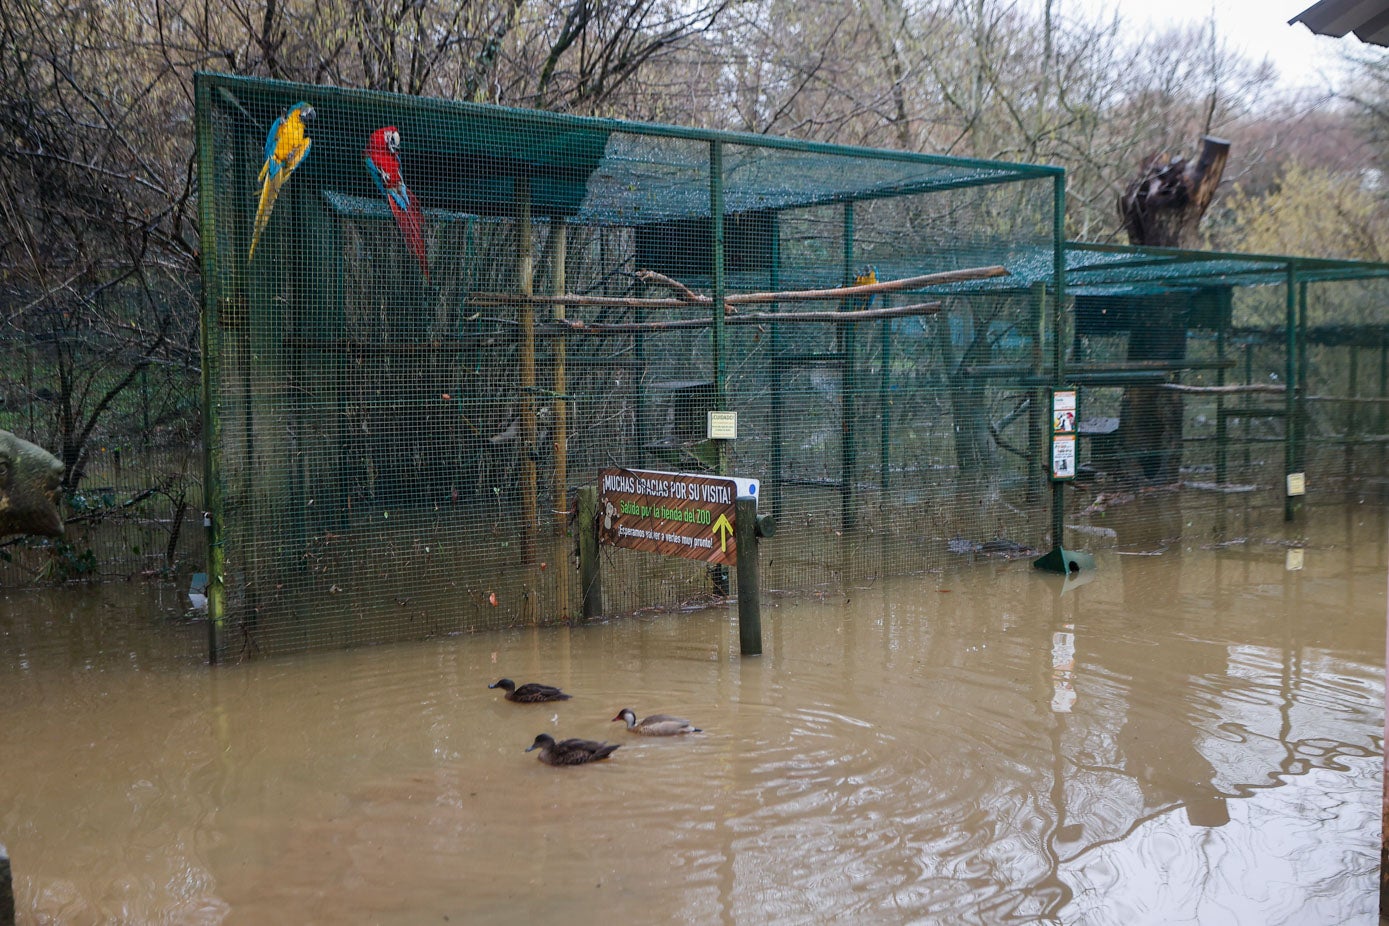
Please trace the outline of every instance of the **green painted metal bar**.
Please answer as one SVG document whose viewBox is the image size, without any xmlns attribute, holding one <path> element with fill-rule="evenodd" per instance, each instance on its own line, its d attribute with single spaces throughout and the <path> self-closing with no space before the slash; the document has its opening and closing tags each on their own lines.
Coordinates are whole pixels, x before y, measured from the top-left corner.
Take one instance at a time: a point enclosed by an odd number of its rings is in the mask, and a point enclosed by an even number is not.
<svg viewBox="0 0 1389 926">
<path fill-rule="evenodd" d="M 856 452 L 856 417 L 855 413 L 856 377 L 855 347 L 856 343 L 856 325 L 848 324 L 837 327 L 837 351 L 845 357 L 840 379 L 841 451 L 841 529 L 848 533 L 856 528 L 856 516 L 854 494 L 857 467 Z M 842 250 L 843 264 L 842 283 L 847 286 L 853 282 L 854 239 L 855 235 L 854 204 L 848 201 L 843 208 Z M 840 311 L 848 311 L 853 305 L 845 299 L 840 305 Z"/>
<path fill-rule="evenodd" d="M 892 417 L 891 388 L 892 364 L 892 322 L 889 318 L 878 321 L 879 333 L 880 372 L 879 378 L 878 405 L 880 424 L 879 447 L 879 460 L 881 504 L 886 508 L 889 503 L 889 495 L 891 488 L 891 463 L 890 456 Z M 884 303 L 888 297 L 883 296 Z"/>
<path fill-rule="evenodd" d="M 1295 450 L 1294 463 L 1298 472 L 1305 472 L 1307 464 L 1307 454 L 1306 439 L 1308 424 L 1306 396 L 1308 392 L 1307 385 L 1309 378 L 1307 352 L 1308 339 L 1307 335 L 1308 321 L 1308 283 L 1302 279 L 1299 283 L 1298 300 L 1298 309 L 1297 352 L 1298 368 L 1296 390 L 1296 409 Z"/>
<path fill-rule="evenodd" d="M 753 133 L 707 129 L 650 122 L 631 122 L 615 119 L 522 109 L 458 100 L 419 98 L 417 104 L 423 111 L 437 113 L 440 118 L 462 120 L 488 118 L 538 132 L 587 131 L 682 139 L 713 144 L 732 144 L 783 150 L 980 171 L 982 175 L 971 180 L 969 185 L 987 185 L 993 173 L 1020 180 L 1062 176 L 1061 167 L 971 158 L 962 158 L 889 149 L 834 144 Z M 400 106 L 400 96 L 383 91 L 363 90 L 203 72 L 198 75 L 222 87 L 264 97 L 271 93 L 297 100 L 311 94 L 317 106 L 341 102 L 346 107 L 374 107 L 388 112 Z"/>
<path fill-rule="evenodd" d="M 1165 261 L 1215 262 L 1232 261 L 1247 263 L 1266 263 L 1270 273 L 1286 276 L 1290 258 L 1286 255 L 1165 248 L 1089 242 L 1070 241 L 1065 245 L 1069 253 L 1105 253 L 1117 255 L 1135 254 L 1141 262 Z M 1296 262 L 1299 277 L 1318 277 L 1322 272 L 1343 271 L 1356 273 L 1355 279 L 1365 279 L 1389 275 L 1389 263 L 1366 262 L 1331 258 L 1317 258 L 1297 257 Z M 1109 266 L 1122 268 L 1125 264 L 1117 263 Z"/>
<path fill-rule="evenodd" d="M 655 438 L 650 425 L 651 408 L 647 388 L 638 388 L 633 391 L 636 414 L 637 456 L 638 465 L 644 467 L 650 465 L 650 447 Z M 639 377 L 644 381 L 647 369 L 646 341 L 648 336 L 644 331 L 637 331 L 633 337 L 633 352 Z M 609 247 L 607 233 L 599 236 L 602 255 L 600 266 L 608 268 Z M 648 313 L 646 307 L 638 305 L 633 308 L 633 319 L 638 323 L 648 322 Z M 607 295 L 609 274 L 604 273 L 604 290 Z"/>
<path fill-rule="evenodd" d="M 1246 417 L 1243 421 L 1243 444 L 1244 448 L 1243 461 L 1243 471 L 1247 476 L 1251 463 L 1251 452 L 1250 448 L 1251 428 L 1250 419 Z M 1253 383 L 1253 345 L 1246 342 L 1244 352 L 1244 373 L 1243 384 L 1248 385 Z"/>
<path fill-rule="evenodd" d="M 727 338 L 725 320 L 726 277 L 725 268 L 724 187 L 723 142 L 712 140 L 709 147 L 711 227 L 711 309 L 712 315 L 711 336 L 712 366 L 714 381 L 714 407 L 721 410 L 727 408 L 726 383 L 726 364 Z M 727 447 L 725 441 L 717 441 L 717 474 L 726 475 L 728 471 Z"/>
<path fill-rule="evenodd" d="M 225 645 L 225 563 L 224 532 L 225 495 L 221 479 L 222 425 L 215 396 L 222 367 L 220 338 L 213 331 L 219 298 L 218 249 L 215 208 L 217 182 L 215 156 L 211 124 L 211 83 L 206 75 L 200 74 L 195 78 L 197 144 L 199 179 L 199 214 L 201 241 L 202 304 L 200 338 L 202 358 L 201 369 L 201 400 L 203 421 L 204 495 L 207 551 L 208 657 L 213 665 L 221 660 Z"/>
<path fill-rule="evenodd" d="M 726 303 L 724 154 L 722 141 L 712 139 L 709 144 L 709 177 L 711 252 L 711 340 L 714 387 L 713 407 L 717 410 L 727 410 L 726 379 L 727 334 L 725 322 Z M 716 566 L 709 571 L 715 594 L 728 595 L 729 573 L 727 566 Z M 713 441 L 716 455 L 715 473 L 727 476 L 729 469 L 727 440 Z"/>
<path fill-rule="evenodd" d="M 1221 295 L 1222 303 L 1219 322 L 1216 333 L 1216 352 L 1218 365 L 1216 369 L 1216 386 L 1221 387 L 1226 385 L 1226 358 L 1228 329 L 1233 313 L 1225 310 L 1232 305 L 1232 292 L 1226 288 Z M 1223 394 L 1217 394 L 1215 399 L 1216 409 L 1215 435 L 1216 439 L 1216 481 L 1220 486 L 1228 483 L 1227 422 L 1224 414 L 1225 400 Z"/>
<path fill-rule="evenodd" d="M 1046 482 L 1046 476 L 1038 464 L 1045 459 L 1049 447 L 1050 435 L 1047 425 L 1045 366 L 1045 335 L 1047 327 L 1047 284 L 1039 280 L 1032 288 L 1030 330 L 1030 375 L 1036 384 L 1031 391 L 1028 421 L 1029 445 L 1032 449 L 1033 457 L 1028 468 L 1029 476 L 1026 483 L 1028 505 L 1036 506 L 1041 504 L 1042 489 Z"/>
<path fill-rule="evenodd" d="M 1381 400 L 1389 399 L 1389 343 L 1381 344 L 1379 395 Z M 1381 404 L 1378 418 L 1377 434 L 1384 435 L 1389 429 L 1389 405 Z M 1381 455 L 1380 472 L 1384 471 L 1386 458 L 1389 458 L 1389 444 L 1383 444 L 1381 448 Z"/>
<path fill-rule="evenodd" d="M 783 332 L 779 323 L 773 322 L 770 326 L 770 349 L 773 367 L 771 371 L 771 408 L 770 412 L 772 435 L 770 471 L 766 475 L 765 492 L 771 512 L 781 513 L 782 507 L 782 475 L 784 462 L 784 412 L 785 398 L 782 375 L 780 370 Z M 769 289 L 776 292 L 780 287 L 781 269 L 780 214 L 773 212 L 771 219 Z M 779 304 L 773 303 L 768 311 L 777 311 Z"/>
<path fill-rule="evenodd" d="M 1297 327 L 1298 287 L 1296 267 L 1293 262 L 1288 262 L 1286 272 L 1285 317 L 1285 410 L 1287 418 L 1284 439 L 1284 477 L 1296 471 L 1295 434 L 1296 430 L 1297 340 Z M 1296 507 L 1293 496 L 1288 495 L 1286 483 L 1284 489 L 1284 521 L 1293 521 L 1296 515 Z"/>
<path fill-rule="evenodd" d="M 1066 382 L 1063 326 L 1065 291 L 1065 247 L 1064 232 L 1065 210 L 1065 174 L 1053 179 L 1053 273 L 1054 277 L 1052 299 L 1052 368 L 1055 388 L 1062 388 Z M 1059 549 L 1063 547 L 1064 529 L 1065 483 L 1053 480 L 1052 489 L 1051 523 L 1053 547 Z"/>
<path fill-rule="evenodd" d="M 1354 448 L 1359 436 L 1359 417 L 1356 402 L 1346 403 L 1346 423 L 1345 427 L 1346 443 L 1345 475 L 1349 477 L 1355 473 L 1355 453 Z M 1348 395 L 1353 400 L 1359 397 L 1359 349 L 1353 345 L 1348 348 L 1349 356 L 1347 379 Z"/>
</svg>

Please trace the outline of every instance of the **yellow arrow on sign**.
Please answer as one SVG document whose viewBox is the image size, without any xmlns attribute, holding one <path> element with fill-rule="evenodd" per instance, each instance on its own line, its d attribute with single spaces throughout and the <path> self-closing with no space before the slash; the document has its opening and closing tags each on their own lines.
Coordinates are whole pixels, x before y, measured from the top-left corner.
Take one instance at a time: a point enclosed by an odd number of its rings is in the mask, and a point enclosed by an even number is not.
<svg viewBox="0 0 1389 926">
<path fill-rule="evenodd" d="M 728 536 L 734 532 L 734 528 L 727 518 L 726 514 L 721 514 L 719 518 L 714 522 L 711 529 L 714 534 L 721 534 L 721 552 L 727 553 L 727 542 Z"/>
</svg>

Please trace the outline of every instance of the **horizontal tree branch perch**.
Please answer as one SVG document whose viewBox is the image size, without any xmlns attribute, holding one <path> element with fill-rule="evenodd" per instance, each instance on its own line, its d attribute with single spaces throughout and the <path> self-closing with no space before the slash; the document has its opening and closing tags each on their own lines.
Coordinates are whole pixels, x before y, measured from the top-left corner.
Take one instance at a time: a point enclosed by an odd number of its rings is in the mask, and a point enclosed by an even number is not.
<svg viewBox="0 0 1389 926">
<path fill-rule="evenodd" d="M 1312 402 L 1346 403 L 1353 404 L 1389 404 L 1389 397 L 1334 396 L 1328 395 L 1310 395 L 1304 397 L 1305 401 Z"/>
<path fill-rule="evenodd" d="M 676 297 L 684 302 L 696 304 L 702 302 L 707 303 L 711 301 L 710 297 L 703 297 L 689 289 L 683 284 L 667 276 L 651 270 L 638 270 L 635 275 L 640 281 L 652 284 L 662 285 L 676 292 Z"/>
<path fill-rule="evenodd" d="M 1238 361 L 1231 359 L 1219 360 L 1181 360 L 1177 361 L 1155 360 L 1138 360 L 1108 363 L 1104 362 L 1078 363 L 1066 364 L 1065 371 L 1066 375 L 1105 372 L 1126 373 L 1149 372 L 1169 372 L 1224 369 L 1234 368 Z M 1023 376 L 1028 374 L 1051 375 L 1052 371 L 1049 366 L 1038 367 L 1030 364 L 1000 363 L 996 364 L 965 364 L 960 367 L 960 372 L 965 375 L 1002 377 Z"/>
<path fill-rule="evenodd" d="M 1237 384 L 1222 386 L 1201 386 L 1172 383 L 1161 383 L 1155 387 L 1175 392 L 1205 394 L 1269 393 L 1282 394 L 1286 392 L 1286 387 L 1282 385 L 1268 384 Z"/>
<path fill-rule="evenodd" d="M 930 274 L 870 284 L 838 287 L 823 289 L 728 294 L 724 300 L 726 306 L 772 303 L 782 301 L 834 300 L 991 278 L 1010 275 L 1003 266 L 988 266 Z M 474 306 L 493 305 L 561 304 L 569 306 L 641 307 L 646 308 L 681 308 L 714 304 L 711 297 L 694 293 L 674 280 L 651 271 L 638 271 L 638 278 L 677 289 L 681 296 L 662 298 L 591 296 L 573 294 L 553 295 L 510 293 L 473 293 L 468 300 Z"/>
<path fill-rule="evenodd" d="M 817 322 L 837 324 L 899 317 L 936 315 L 940 310 L 941 302 L 930 302 L 904 306 L 848 311 L 818 311 L 767 313 L 750 313 L 727 316 L 724 320 L 725 325 L 741 325 L 786 322 Z M 556 319 L 549 323 L 550 331 L 600 334 L 704 328 L 713 323 L 711 318 L 698 318 L 648 322 L 604 323 L 589 324 L 577 319 Z"/>
</svg>

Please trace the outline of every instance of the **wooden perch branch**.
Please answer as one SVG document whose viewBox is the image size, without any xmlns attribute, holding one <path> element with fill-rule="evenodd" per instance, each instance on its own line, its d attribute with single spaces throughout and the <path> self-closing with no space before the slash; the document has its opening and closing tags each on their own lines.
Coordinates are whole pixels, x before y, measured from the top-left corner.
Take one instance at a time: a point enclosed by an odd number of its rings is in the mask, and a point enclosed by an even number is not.
<svg viewBox="0 0 1389 926">
<path fill-rule="evenodd" d="M 826 289 L 730 294 L 725 297 L 725 305 L 763 304 L 784 301 L 833 300 L 1005 276 L 1009 273 L 1003 266 L 987 266 L 924 275 L 863 285 L 837 287 Z M 568 306 L 637 307 L 648 308 L 681 308 L 700 305 L 713 305 L 712 297 L 692 292 L 682 284 L 655 272 L 642 270 L 637 273 L 638 278 L 650 283 L 668 286 L 677 292 L 677 298 L 659 298 L 586 296 L 574 294 L 554 295 L 528 295 L 517 293 L 475 293 L 468 299 L 474 306 L 497 305 L 561 304 Z"/>
<path fill-rule="evenodd" d="M 635 275 L 638 280 L 651 284 L 662 285 L 675 291 L 679 299 L 688 303 L 710 302 L 709 297 L 703 297 L 690 290 L 683 284 L 667 276 L 651 270 L 638 270 Z"/>
<path fill-rule="evenodd" d="M 848 311 L 817 311 L 770 313 L 759 312 L 726 316 L 725 325 L 776 323 L 781 322 L 817 322 L 841 324 L 869 320 L 911 316 L 930 316 L 940 312 L 941 302 L 930 302 L 904 306 Z M 552 331 L 599 334 L 687 329 L 708 327 L 713 323 L 711 318 L 697 318 L 637 323 L 601 323 L 589 324 L 573 319 L 556 320 L 550 324 Z"/>
<path fill-rule="evenodd" d="M 1156 384 L 1156 387 L 1173 392 L 1205 394 L 1271 393 L 1276 394 L 1282 394 L 1286 392 L 1286 387 L 1282 385 L 1268 384 L 1238 384 L 1222 386 L 1200 386 L 1171 383 Z"/>
</svg>

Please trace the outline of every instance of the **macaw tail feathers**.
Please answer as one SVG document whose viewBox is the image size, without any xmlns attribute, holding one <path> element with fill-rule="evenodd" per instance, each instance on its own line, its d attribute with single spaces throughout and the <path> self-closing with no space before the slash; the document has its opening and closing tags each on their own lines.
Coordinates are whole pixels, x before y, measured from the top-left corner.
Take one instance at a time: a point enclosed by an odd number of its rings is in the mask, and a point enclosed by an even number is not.
<svg viewBox="0 0 1389 926">
<path fill-rule="evenodd" d="M 421 217 L 418 212 L 413 210 L 405 214 L 405 221 L 401 222 L 402 231 L 405 237 L 409 248 L 415 256 L 419 264 L 425 280 L 429 280 L 426 245 L 424 240 Z"/>
<path fill-rule="evenodd" d="M 419 264 L 425 280 L 429 280 L 427 257 L 427 249 L 424 237 L 424 227 L 423 216 L 412 199 L 407 208 L 401 208 L 394 197 L 388 195 L 387 199 L 407 247 L 414 255 Z"/>
<path fill-rule="evenodd" d="M 252 237 L 248 257 L 248 262 L 253 258 L 258 242 L 267 224 L 281 185 L 273 178 L 263 184 L 254 224 Z"/>
</svg>

